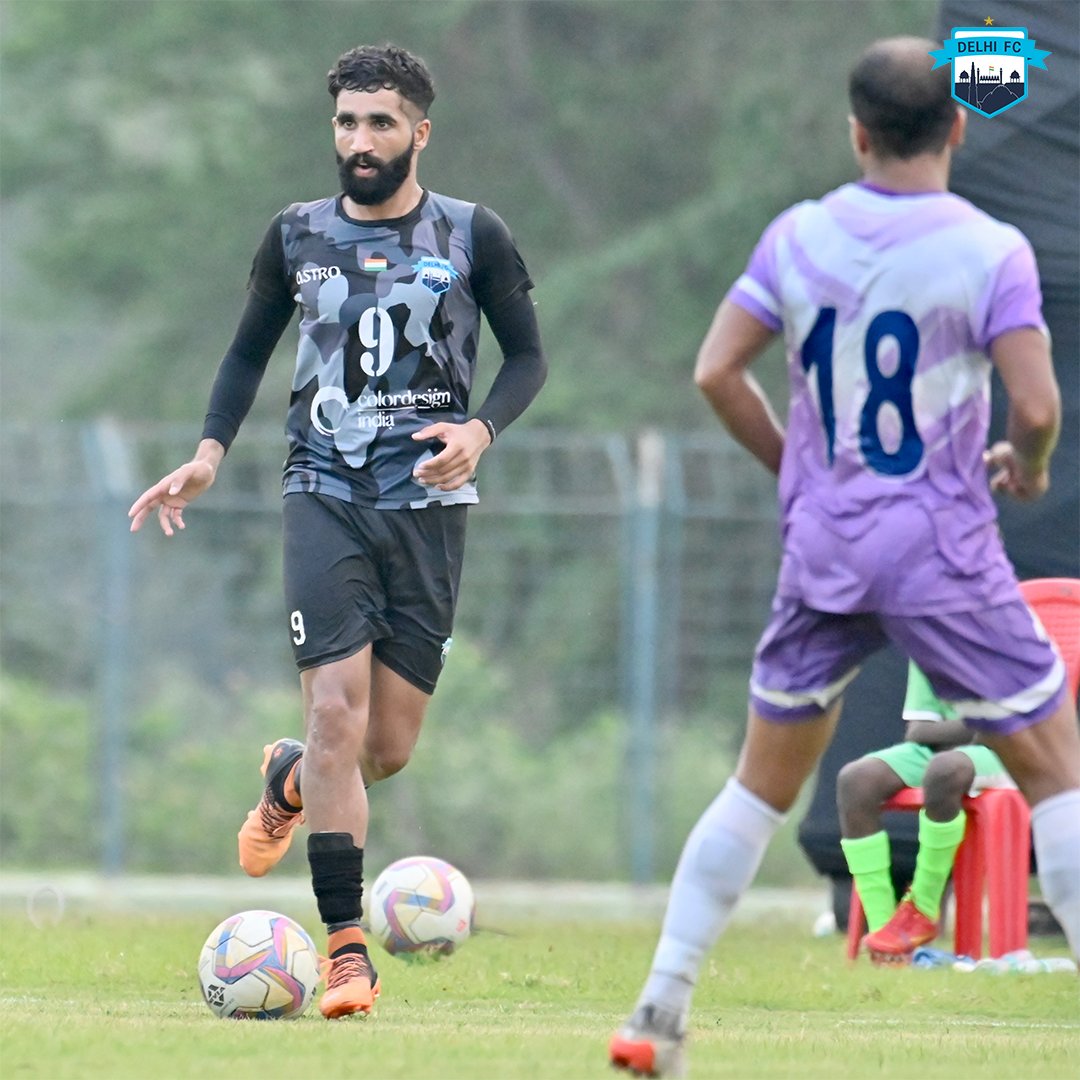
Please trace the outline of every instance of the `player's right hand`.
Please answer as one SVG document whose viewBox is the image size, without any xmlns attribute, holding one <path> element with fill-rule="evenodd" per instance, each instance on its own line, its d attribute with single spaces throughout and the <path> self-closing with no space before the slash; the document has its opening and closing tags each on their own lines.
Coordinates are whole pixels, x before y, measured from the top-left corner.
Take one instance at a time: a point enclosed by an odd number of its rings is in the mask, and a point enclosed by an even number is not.
<svg viewBox="0 0 1080 1080">
<path fill-rule="evenodd" d="M 194 499 L 213 484 L 216 473 L 215 467 L 208 461 L 196 459 L 183 465 L 146 490 L 132 505 L 128 513 L 131 522 L 130 531 L 137 532 L 153 510 L 157 510 L 160 527 L 166 536 L 174 536 L 174 528 L 184 530 L 183 509 Z"/>
<path fill-rule="evenodd" d="M 990 473 L 990 486 L 992 491 L 1005 493 L 1021 501 L 1032 501 L 1041 497 L 1049 487 L 1049 471 L 1045 468 L 1032 468 L 1017 454 L 1014 446 L 1005 440 L 994 444 L 983 453 L 983 460 Z"/>
</svg>

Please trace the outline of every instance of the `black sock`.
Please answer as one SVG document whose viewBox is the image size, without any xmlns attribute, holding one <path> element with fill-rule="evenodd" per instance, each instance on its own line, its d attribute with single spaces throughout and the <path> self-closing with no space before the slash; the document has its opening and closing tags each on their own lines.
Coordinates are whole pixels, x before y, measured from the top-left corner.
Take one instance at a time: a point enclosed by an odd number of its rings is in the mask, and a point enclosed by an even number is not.
<svg viewBox="0 0 1080 1080">
<path fill-rule="evenodd" d="M 337 924 L 354 922 L 359 925 L 362 902 L 363 849 L 355 847 L 351 833 L 313 833 L 308 836 L 308 855 L 313 887 L 321 919 L 328 927 Z"/>
</svg>

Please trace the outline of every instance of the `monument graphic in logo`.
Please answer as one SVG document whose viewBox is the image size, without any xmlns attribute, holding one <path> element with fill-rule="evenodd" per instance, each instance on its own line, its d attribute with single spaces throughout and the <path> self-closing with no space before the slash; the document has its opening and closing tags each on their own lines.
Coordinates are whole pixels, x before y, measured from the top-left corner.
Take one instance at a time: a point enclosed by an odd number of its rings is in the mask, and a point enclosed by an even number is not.
<svg viewBox="0 0 1080 1080">
<path fill-rule="evenodd" d="M 966 107 L 987 117 L 991 117 L 1020 103 L 1028 96 L 1027 65 L 1045 69 L 1045 58 L 1050 55 L 1049 51 L 1036 49 L 1034 39 L 1028 38 L 1026 29 L 1021 27 L 988 27 L 953 27 L 951 38 L 943 42 L 943 48 L 929 53 L 936 61 L 933 70 L 947 63 L 952 65 L 953 98 Z"/>
<path fill-rule="evenodd" d="M 458 277 L 458 273 L 449 260 L 431 256 L 424 256 L 411 267 L 417 274 L 421 283 L 436 295 L 443 293 L 450 289 L 452 281 Z"/>
</svg>

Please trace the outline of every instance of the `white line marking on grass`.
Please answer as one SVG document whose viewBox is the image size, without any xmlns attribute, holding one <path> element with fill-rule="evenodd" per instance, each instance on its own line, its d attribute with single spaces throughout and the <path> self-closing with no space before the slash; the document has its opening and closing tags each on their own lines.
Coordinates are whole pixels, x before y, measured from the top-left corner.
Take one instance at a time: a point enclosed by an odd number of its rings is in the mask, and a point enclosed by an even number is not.
<svg viewBox="0 0 1080 1080">
<path fill-rule="evenodd" d="M 0 995 L 0 1007 L 21 1005 L 26 1006 L 42 1006 L 76 1008 L 84 1015 L 88 1014 L 92 1009 L 85 1000 L 65 999 L 32 995 Z M 120 1007 L 126 1006 L 142 1013 L 155 1010 L 194 1009 L 202 1010 L 207 1007 L 202 1000 L 178 1000 L 163 1001 L 123 1002 Z M 110 1010 L 112 1015 L 122 1015 L 118 1010 L 118 1004 L 106 1002 L 100 1006 L 100 1011 Z"/>
<path fill-rule="evenodd" d="M 949 1017 L 941 1020 L 927 1021 L 922 1022 L 922 1026 L 927 1027 L 931 1026 L 938 1027 L 945 1022 L 950 1026 L 1028 1029 L 1067 1031 L 1080 1030 L 1080 1022 L 1060 1022 L 978 1019 Z M 873 1019 L 852 1017 L 837 1022 L 836 1026 L 860 1025 L 867 1026 L 888 1026 L 910 1028 L 920 1022 L 914 1020 L 889 1018 Z"/>
<path fill-rule="evenodd" d="M 0 872 L 0 911 L 16 905 L 48 909 L 36 914 L 55 915 L 55 922 L 72 910 L 120 912 L 197 912 L 225 908 L 266 907 L 313 904 L 309 878 L 285 875 L 274 880 L 192 875 L 121 875 L 114 878 L 87 872 L 56 873 L 45 881 L 37 874 L 19 872 Z M 668 889 L 665 885 L 631 885 L 618 883 L 489 881 L 483 879 L 471 882 L 491 931 L 497 931 L 499 919 L 543 917 L 568 921 L 600 915 L 611 920 L 659 921 L 665 911 Z M 732 925 L 772 918 L 806 923 L 807 929 L 828 902 L 824 887 L 751 888 L 741 899 L 732 917 Z"/>
</svg>

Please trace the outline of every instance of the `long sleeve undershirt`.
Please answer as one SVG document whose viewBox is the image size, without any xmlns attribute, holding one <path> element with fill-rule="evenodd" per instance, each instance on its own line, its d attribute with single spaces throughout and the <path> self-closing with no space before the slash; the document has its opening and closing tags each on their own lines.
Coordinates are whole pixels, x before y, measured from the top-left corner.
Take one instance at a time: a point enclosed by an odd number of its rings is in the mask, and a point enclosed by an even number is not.
<svg viewBox="0 0 1080 1080">
<path fill-rule="evenodd" d="M 246 302 L 234 337 L 219 367 L 211 392 L 202 437 L 215 439 L 228 450 L 253 403 L 271 355 L 295 312 L 295 304 L 269 300 L 249 288 Z"/>
</svg>

